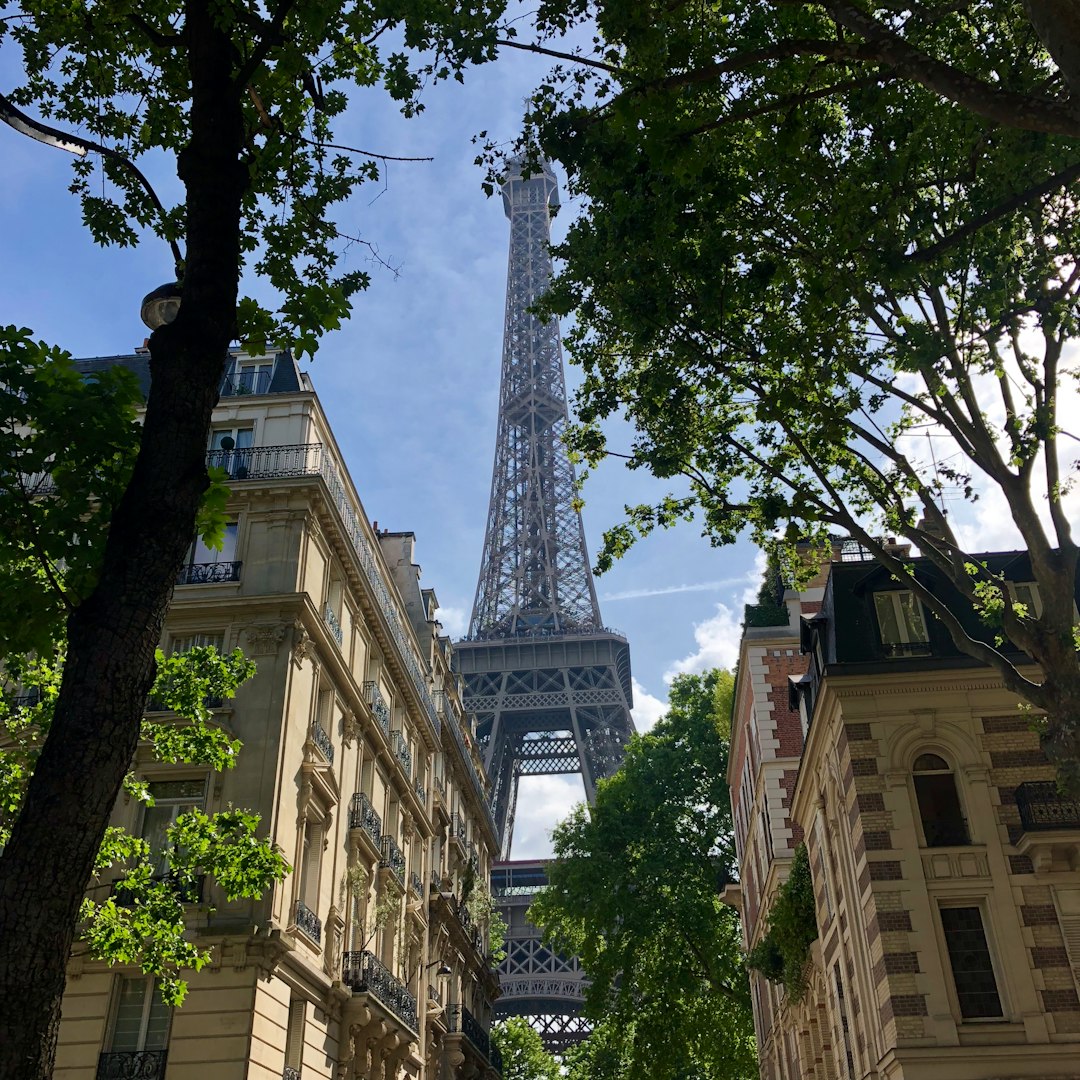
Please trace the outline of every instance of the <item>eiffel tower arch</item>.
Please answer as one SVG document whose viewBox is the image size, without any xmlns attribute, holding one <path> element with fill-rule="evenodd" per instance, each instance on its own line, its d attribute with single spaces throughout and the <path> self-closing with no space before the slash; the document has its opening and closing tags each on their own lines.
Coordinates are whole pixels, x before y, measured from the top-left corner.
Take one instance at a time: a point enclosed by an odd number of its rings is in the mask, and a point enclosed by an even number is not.
<svg viewBox="0 0 1080 1080">
<path fill-rule="evenodd" d="M 580 774 L 587 800 L 593 801 L 597 781 L 617 770 L 633 727 L 630 655 L 626 638 L 603 626 L 575 495 L 574 471 L 561 438 L 569 422 L 558 323 L 539 319 L 528 310 L 551 280 L 550 217 L 559 204 L 554 169 L 546 162 L 538 173 L 526 174 L 517 160 L 502 186 L 503 205 L 510 222 L 510 244 L 497 439 L 483 554 L 468 637 L 456 645 L 455 663 L 465 682 L 465 707 L 474 713 L 492 787 L 492 812 L 500 832 L 502 861 L 493 872 L 493 892 L 508 923 L 508 954 L 499 973 L 503 989 L 495 1014 L 530 1016 L 549 1049 L 562 1050 L 588 1033 L 580 1012 L 584 979 L 576 959 L 552 955 L 525 917 L 528 896 L 546 880 L 543 862 L 516 863 L 511 859 L 516 801 L 522 776 Z"/>
</svg>

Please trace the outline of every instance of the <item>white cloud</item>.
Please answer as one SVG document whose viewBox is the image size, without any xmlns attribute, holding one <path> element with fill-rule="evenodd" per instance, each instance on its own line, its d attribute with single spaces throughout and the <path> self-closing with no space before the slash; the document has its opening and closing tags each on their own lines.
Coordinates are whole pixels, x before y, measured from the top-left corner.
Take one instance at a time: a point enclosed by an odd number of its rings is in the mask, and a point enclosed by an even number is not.
<svg viewBox="0 0 1080 1080">
<path fill-rule="evenodd" d="M 584 801 L 584 789 L 580 774 L 524 777 L 519 781 L 513 836 L 510 855 L 514 860 L 550 858 L 553 853 L 551 834 L 554 826 L 567 817 L 574 805 Z"/>
<path fill-rule="evenodd" d="M 660 587 L 631 589 L 605 595 L 598 598 L 602 601 L 610 602 L 676 594 L 719 590 L 743 583 L 745 578 L 739 577 L 720 580 Z"/>
<path fill-rule="evenodd" d="M 468 625 L 468 614 L 464 608 L 452 606 L 440 606 L 437 611 L 437 617 L 442 626 L 444 631 L 451 639 L 456 640 L 464 636 Z"/>
<path fill-rule="evenodd" d="M 643 733 L 649 731 L 666 712 L 668 708 L 667 701 L 650 694 L 643 685 L 633 678 L 632 683 L 634 706 L 631 712 L 637 731 Z"/>
<path fill-rule="evenodd" d="M 684 673 L 700 673 L 715 667 L 732 668 L 736 662 L 742 630 L 740 615 L 723 603 L 717 603 L 716 615 L 694 626 L 694 638 L 698 647 L 696 651 L 674 662 L 664 674 L 665 681 L 670 682 L 676 675 Z"/>
</svg>

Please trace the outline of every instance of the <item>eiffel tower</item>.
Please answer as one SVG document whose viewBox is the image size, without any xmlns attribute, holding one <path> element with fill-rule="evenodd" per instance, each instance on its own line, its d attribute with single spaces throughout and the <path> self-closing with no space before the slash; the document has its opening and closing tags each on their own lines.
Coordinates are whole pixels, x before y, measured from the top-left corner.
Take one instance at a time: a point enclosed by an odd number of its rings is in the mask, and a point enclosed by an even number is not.
<svg viewBox="0 0 1080 1080">
<path fill-rule="evenodd" d="M 584 980 L 576 959 L 553 955 L 524 917 L 532 893 L 546 881 L 543 862 L 510 862 L 518 787 L 521 776 L 580 774 L 588 801 L 594 800 L 597 781 L 617 770 L 633 727 L 630 657 L 626 639 L 602 623 L 575 494 L 575 476 L 562 439 L 568 420 L 559 328 L 554 320 L 542 321 L 528 310 L 546 290 L 551 279 L 550 220 L 558 205 L 558 184 L 550 163 L 528 175 L 520 159 L 513 162 L 500 191 L 511 229 L 497 441 L 483 555 L 468 637 L 456 646 L 455 661 L 465 683 L 465 707 L 474 714 L 492 788 L 492 812 L 501 835 L 501 861 L 492 872 L 492 891 L 509 926 L 496 1016 L 528 1015 L 551 1051 L 563 1050 L 589 1032 L 580 1012 Z"/>
</svg>

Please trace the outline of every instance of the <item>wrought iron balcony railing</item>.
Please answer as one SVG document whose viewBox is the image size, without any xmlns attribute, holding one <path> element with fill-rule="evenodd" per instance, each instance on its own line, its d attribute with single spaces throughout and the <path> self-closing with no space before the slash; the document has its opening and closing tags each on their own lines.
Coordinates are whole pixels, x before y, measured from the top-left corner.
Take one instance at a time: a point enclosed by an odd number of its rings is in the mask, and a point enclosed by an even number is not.
<svg viewBox="0 0 1080 1080">
<path fill-rule="evenodd" d="M 376 846 L 381 850 L 382 844 L 382 824 L 381 817 L 372 805 L 368 796 L 364 793 L 360 792 L 354 794 L 351 801 L 349 817 L 349 829 L 362 829 L 369 835 Z"/>
<path fill-rule="evenodd" d="M 239 582 L 242 565 L 242 561 L 221 561 L 210 563 L 191 563 L 181 567 L 176 579 L 175 585 L 196 585 L 216 583 Z"/>
<path fill-rule="evenodd" d="M 344 958 L 342 981 L 355 993 L 370 993 L 414 1032 L 418 1030 L 417 1004 L 405 985 L 388 971 L 373 954 L 366 950 L 362 952 L 346 952 Z"/>
<path fill-rule="evenodd" d="M 1053 781 L 1041 782 L 1026 782 L 1017 787 L 1015 794 L 1022 825 L 1024 832 L 1080 829 L 1080 800 L 1063 795 Z"/>
<path fill-rule="evenodd" d="M 318 916 L 305 905 L 304 901 L 298 900 L 296 906 L 295 926 L 300 930 L 311 940 L 317 944 L 321 944 L 322 923 Z"/>
<path fill-rule="evenodd" d="M 343 632 L 337 615 L 329 604 L 324 608 L 324 621 L 332 636 L 340 648 L 343 643 Z"/>
<path fill-rule="evenodd" d="M 385 735 L 389 738 L 390 711 L 377 682 L 367 680 L 363 685 L 365 699 L 371 708 L 375 718 Z"/>
<path fill-rule="evenodd" d="M 99 1054 L 96 1076 L 96 1080 L 164 1080 L 167 1054 L 167 1050 L 139 1050 L 139 1051 L 105 1052 Z"/>
<path fill-rule="evenodd" d="M 311 725 L 310 730 L 311 740 L 326 760 L 331 764 L 334 762 L 335 750 L 331 739 L 329 735 L 317 721 L 313 721 Z"/>
<path fill-rule="evenodd" d="M 466 769 L 468 777 L 480 804 L 487 813 L 488 797 L 482 780 L 477 772 L 470 752 L 461 729 L 464 719 L 456 713 L 450 702 L 450 698 L 445 690 L 436 691 L 436 699 L 445 722 L 450 731 Z"/>
<path fill-rule="evenodd" d="M 482 1055 L 485 1059 L 490 1061 L 491 1045 L 489 1034 L 485 1031 L 477 1019 L 461 1004 L 449 1005 L 447 1010 L 449 1031 L 462 1033 Z"/>
<path fill-rule="evenodd" d="M 435 893 L 441 893 L 443 890 L 443 880 L 441 876 L 437 871 L 433 870 L 431 874 L 431 881 L 432 891 Z"/>
<path fill-rule="evenodd" d="M 379 865 L 389 868 L 403 885 L 405 880 L 406 859 L 392 835 L 387 834 L 382 837 L 382 856 Z"/>
<path fill-rule="evenodd" d="M 419 802 L 426 807 L 427 801 L 427 795 L 426 786 L 423 779 L 418 776 L 414 783 L 414 791 Z"/>
<path fill-rule="evenodd" d="M 407 741 L 401 731 L 394 730 L 391 734 L 391 749 L 401 764 L 407 776 L 411 777 L 412 771 L 412 755 Z"/>
<path fill-rule="evenodd" d="M 282 1074 L 282 1080 L 301 1080 L 301 1070 L 286 1065 L 283 1069 Z"/>
<path fill-rule="evenodd" d="M 452 838 L 456 839 L 464 846 L 466 842 L 467 828 L 464 818 L 458 811 L 452 814 L 450 834 Z"/>
<path fill-rule="evenodd" d="M 424 889 L 424 885 L 422 877 L 414 871 L 410 874 L 410 884 L 415 894 L 419 897 L 423 898 Z"/>
<path fill-rule="evenodd" d="M 892 658 L 928 656 L 932 655 L 932 647 L 929 641 L 912 641 L 910 642 L 899 642 L 883 643 L 882 648 L 885 655 Z"/>
<path fill-rule="evenodd" d="M 320 475 L 329 456 L 324 454 L 322 444 L 312 443 L 243 448 L 227 450 L 221 449 L 209 451 L 206 465 L 224 469 L 230 478 L 237 480 L 289 478 L 310 475 Z"/>
<path fill-rule="evenodd" d="M 268 370 L 241 370 L 225 376 L 222 381 L 220 389 L 220 397 L 262 394 L 269 393 L 272 372 Z"/>
</svg>

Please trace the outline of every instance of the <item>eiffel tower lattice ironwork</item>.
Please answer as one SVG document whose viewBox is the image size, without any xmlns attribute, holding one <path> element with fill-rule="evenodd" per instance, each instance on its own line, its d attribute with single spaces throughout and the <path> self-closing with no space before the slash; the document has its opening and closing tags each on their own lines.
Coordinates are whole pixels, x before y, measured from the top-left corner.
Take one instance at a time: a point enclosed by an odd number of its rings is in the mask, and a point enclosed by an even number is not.
<svg viewBox="0 0 1080 1080">
<path fill-rule="evenodd" d="M 626 638 L 603 626 L 576 502 L 574 472 L 562 439 L 568 418 L 559 329 L 555 320 L 542 321 L 528 310 L 551 282 L 550 219 L 558 204 L 558 184 L 550 163 L 529 175 L 516 160 L 502 186 L 503 205 L 511 226 L 497 443 L 483 555 L 468 637 L 455 647 L 455 661 L 465 683 L 465 707 L 474 714 L 492 788 L 492 812 L 501 837 L 501 862 L 493 871 L 492 890 L 509 925 L 506 958 L 500 971 L 503 990 L 495 1013 L 530 1015 L 549 1049 L 562 1050 L 589 1031 L 579 1014 L 584 980 L 576 959 L 552 955 L 525 917 L 529 890 L 545 877 L 543 862 L 510 862 L 518 787 L 521 776 L 576 773 L 582 776 L 586 798 L 593 801 L 597 780 L 617 769 L 633 727 L 630 656 Z"/>
</svg>

